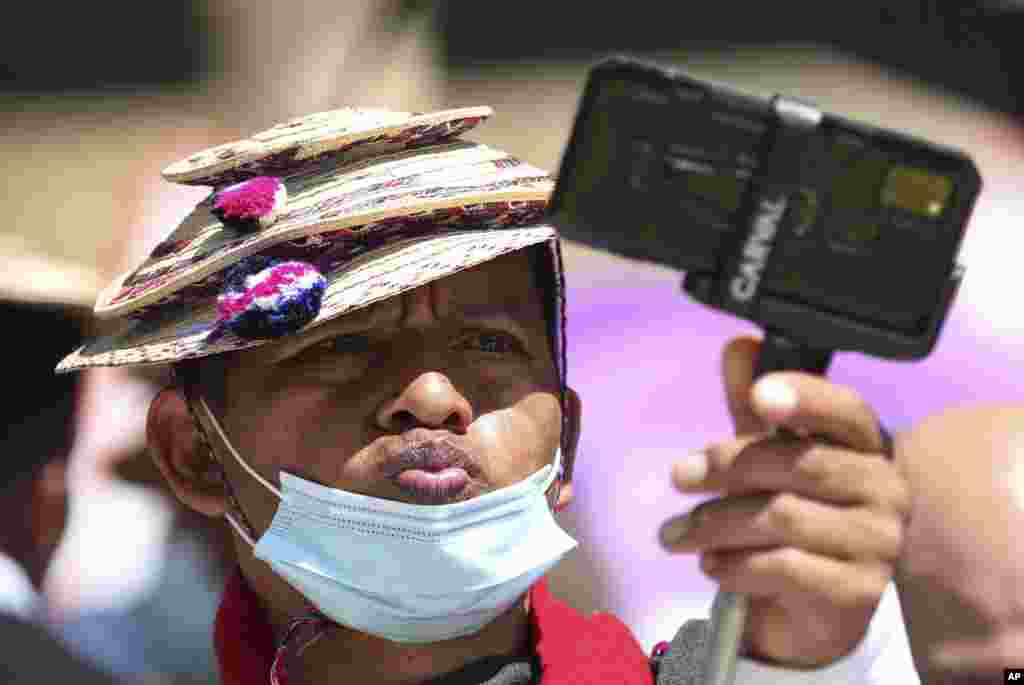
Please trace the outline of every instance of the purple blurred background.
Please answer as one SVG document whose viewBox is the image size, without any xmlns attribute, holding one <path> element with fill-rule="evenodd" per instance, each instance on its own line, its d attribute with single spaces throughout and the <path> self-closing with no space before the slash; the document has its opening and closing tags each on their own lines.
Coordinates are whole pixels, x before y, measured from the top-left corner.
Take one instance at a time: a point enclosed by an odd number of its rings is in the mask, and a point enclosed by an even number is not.
<svg viewBox="0 0 1024 685">
<path fill-rule="evenodd" d="M 646 648 L 672 635 L 685 617 L 707 610 L 715 586 L 700 573 L 692 556 L 670 557 L 657 545 L 656 532 L 662 521 L 695 505 L 701 498 L 682 496 L 670 489 L 668 474 L 672 461 L 732 433 L 718 368 L 722 349 L 730 337 L 757 331 L 750 324 L 712 311 L 685 297 L 674 280 L 569 289 L 569 381 L 584 398 L 583 428 L 576 470 L 574 512 L 589 553 L 608 569 L 611 610 L 632 626 Z M 1021 400 L 1024 360 L 1020 345 L 1006 339 L 1003 344 L 975 333 L 971 314 L 962 303 L 954 308 L 935 352 L 923 362 L 887 362 L 855 354 L 836 353 L 829 374 L 831 380 L 859 390 L 894 432 L 949 406 L 972 401 Z M 968 454 L 949 456 L 970 459 Z"/>
</svg>

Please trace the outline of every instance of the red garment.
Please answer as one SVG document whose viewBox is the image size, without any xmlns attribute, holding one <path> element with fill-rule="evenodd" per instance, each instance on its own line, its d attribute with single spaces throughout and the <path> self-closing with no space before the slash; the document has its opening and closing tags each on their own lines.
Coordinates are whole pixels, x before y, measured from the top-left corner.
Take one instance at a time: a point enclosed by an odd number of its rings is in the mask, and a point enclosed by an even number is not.
<svg viewBox="0 0 1024 685">
<path fill-rule="evenodd" d="M 613 684 L 618 685 L 655 685 L 649 660 L 627 626 L 610 614 L 596 613 L 587 617 L 550 595 L 543 577 L 529 591 L 532 647 L 541 664 L 543 685 Z M 223 685 L 266 685 L 268 674 L 277 647 L 272 628 L 257 597 L 237 569 L 228 582 L 216 619 L 214 637 Z"/>
</svg>

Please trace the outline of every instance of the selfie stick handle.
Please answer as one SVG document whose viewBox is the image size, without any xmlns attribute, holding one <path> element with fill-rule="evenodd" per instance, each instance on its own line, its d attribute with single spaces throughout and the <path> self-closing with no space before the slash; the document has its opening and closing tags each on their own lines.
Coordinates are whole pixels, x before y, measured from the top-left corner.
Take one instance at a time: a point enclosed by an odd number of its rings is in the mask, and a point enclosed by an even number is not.
<svg viewBox="0 0 1024 685">
<path fill-rule="evenodd" d="M 705 663 L 704 685 L 733 685 L 738 655 L 743 636 L 749 605 L 748 597 L 739 593 L 718 591 L 711 612 L 711 631 Z M 782 332 L 769 329 L 765 333 L 754 376 L 755 380 L 766 373 L 785 370 L 803 371 L 823 375 L 831 361 L 832 351 L 815 349 L 793 341 Z M 775 434 L 796 439 L 796 435 L 784 428 L 777 428 Z"/>
</svg>

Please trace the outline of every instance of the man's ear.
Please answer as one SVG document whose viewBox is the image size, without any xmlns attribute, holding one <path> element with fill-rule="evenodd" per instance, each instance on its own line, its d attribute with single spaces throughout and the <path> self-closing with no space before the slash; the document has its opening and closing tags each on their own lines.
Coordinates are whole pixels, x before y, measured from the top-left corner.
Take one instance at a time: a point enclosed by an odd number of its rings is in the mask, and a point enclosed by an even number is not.
<svg viewBox="0 0 1024 685">
<path fill-rule="evenodd" d="M 185 399 L 180 390 L 172 388 L 162 390 L 153 400 L 148 411 L 146 432 L 148 449 L 157 467 L 179 500 L 197 512 L 213 517 L 219 517 L 228 510 L 228 501 L 223 481 L 223 470 L 198 433 Z"/>
<path fill-rule="evenodd" d="M 582 404 L 578 394 L 573 388 L 566 388 L 567 413 L 565 449 L 563 454 L 564 474 L 561 490 L 556 510 L 563 510 L 573 499 L 573 471 L 580 437 Z"/>
</svg>

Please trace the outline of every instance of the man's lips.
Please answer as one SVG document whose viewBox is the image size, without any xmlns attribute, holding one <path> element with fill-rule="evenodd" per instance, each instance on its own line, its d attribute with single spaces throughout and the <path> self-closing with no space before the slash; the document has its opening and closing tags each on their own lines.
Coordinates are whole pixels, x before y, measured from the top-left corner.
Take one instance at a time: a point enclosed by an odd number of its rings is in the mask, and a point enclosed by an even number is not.
<svg viewBox="0 0 1024 685">
<path fill-rule="evenodd" d="M 448 467 L 441 471 L 433 472 L 416 469 L 405 470 L 398 474 L 394 480 L 401 490 L 419 500 L 429 503 L 435 503 L 451 500 L 461 493 L 469 484 L 470 480 L 468 474 L 464 469 L 456 467 Z"/>
<path fill-rule="evenodd" d="M 420 502 L 434 504 L 451 501 L 463 494 L 480 474 L 479 465 L 470 453 L 456 446 L 447 435 L 439 436 L 428 430 L 418 429 L 402 435 L 401 442 L 384 451 L 386 455 L 380 467 L 382 475 L 392 481 L 403 493 Z"/>
</svg>

